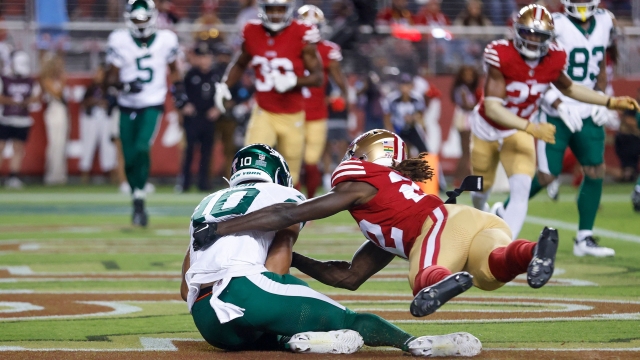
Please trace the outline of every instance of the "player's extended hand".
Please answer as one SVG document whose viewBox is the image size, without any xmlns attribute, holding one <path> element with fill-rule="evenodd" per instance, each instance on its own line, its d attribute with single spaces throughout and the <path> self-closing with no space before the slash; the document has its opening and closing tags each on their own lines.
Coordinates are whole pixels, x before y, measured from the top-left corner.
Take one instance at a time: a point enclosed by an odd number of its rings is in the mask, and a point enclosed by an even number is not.
<svg viewBox="0 0 640 360">
<path fill-rule="evenodd" d="M 215 92 L 214 99 L 216 107 L 222 112 L 226 112 L 224 105 L 224 100 L 231 100 L 232 96 L 226 83 L 222 82 L 215 84 Z"/>
<path fill-rule="evenodd" d="M 583 126 L 583 121 L 581 116 L 578 110 L 575 106 L 569 105 L 563 102 L 562 102 L 556 107 L 560 117 L 568 128 L 573 133 L 577 132 L 581 130 Z"/>
<path fill-rule="evenodd" d="M 622 96 L 620 97 L 611 97 L 608 102 L 606 106 L 610 109 L 621 110 L 631 110 L 640 111 L 640 107 L 635 99 L 627 96 Z"/>
<path fill-rule="evenodd" d="M 555 135 L 556 129 L 555 125 L 548 123 L 529 123 L 525 129 L 525 131 L 534 137 L 543 141 L 550 144 L 555 144 Z"/>
<path fill-rule="evenodd" d="M 608 122 L 610 118 L 609 114 L 609 110 L 604 106 L 593 105 L 592 108 L 591 117 L 593 122 L 598 126 L 603 126 L 608 123 Z"/>
<path fill-rule="evenodd" d="M 276 91 L 280 93 L 284 93 L 294 88 L 297 84 L 297 76 L 293 72 L 289 71 L 282 73 L 279 71 L 273 71 L 272 76 L 274 83 Z"/>
</svg>

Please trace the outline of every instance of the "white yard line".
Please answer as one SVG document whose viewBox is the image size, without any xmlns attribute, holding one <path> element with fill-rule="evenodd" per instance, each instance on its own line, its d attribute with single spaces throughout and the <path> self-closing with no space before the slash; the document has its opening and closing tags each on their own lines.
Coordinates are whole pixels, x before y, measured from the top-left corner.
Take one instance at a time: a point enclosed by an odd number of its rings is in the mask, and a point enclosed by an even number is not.
<svg viewBox="0 0 640 360">
<path fill-rule="evenodd" d="M 527 223 L 545 226 L 549 226 L 558 229 L 573 231 L 577 231 L 578 224 L 552 219 L 528 215 L 525 220 Z M 631 234 L 598 228 L 594 228 L 594 235 L 630 242 L 640 243 L 640 236 Z"/>
</svg>

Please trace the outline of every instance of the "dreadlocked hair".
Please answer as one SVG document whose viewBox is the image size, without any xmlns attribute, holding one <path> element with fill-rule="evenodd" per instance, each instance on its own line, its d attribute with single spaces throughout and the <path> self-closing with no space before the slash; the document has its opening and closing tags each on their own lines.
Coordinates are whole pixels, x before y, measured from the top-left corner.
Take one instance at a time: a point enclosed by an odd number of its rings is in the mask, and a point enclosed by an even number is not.
<svg viewBox="0 0 640 360">
<path fill-rule="evenodd" d="M 433 169 L 429 164 L 425 158 L 428 156 L 428 153 L 422 151 L 417 158 L 409 158 L 399 163 L 395 163 L 391 168 L 399 172 L 404 176 L 410 179 L 414 182 L 423 182 L 432 179 L 434 174 Z"/>
</svg>

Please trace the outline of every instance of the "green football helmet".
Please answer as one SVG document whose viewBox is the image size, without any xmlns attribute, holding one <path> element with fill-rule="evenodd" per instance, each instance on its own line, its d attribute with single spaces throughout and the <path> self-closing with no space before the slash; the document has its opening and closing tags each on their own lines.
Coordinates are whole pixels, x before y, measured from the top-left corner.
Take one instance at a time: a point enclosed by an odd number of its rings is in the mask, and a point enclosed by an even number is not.
<svg viewBox="0 0 640 360">
<path fill-rule="evenodd" d="M 158 11 L 153 0 L 128 0 L 124 14 L 125 22 L 130 31 L 131 35 L 135 38 L 139 38 L 143 39 L 149 37 L 155 33 L 157 28 L 156 25 L 158 15 Z"/>
<path fill-rule="evenodd" d="M 283 186 L 292 187 L 292 179 L 290 174 L 288 165 L 280 153 L 266 144 L 251 144 L 239 150 L 234 157 L 231 170 L 231 176 L 229 183 L 231 187 L 247 181 L 268 182 L 278 184 Z"/>
</svg>

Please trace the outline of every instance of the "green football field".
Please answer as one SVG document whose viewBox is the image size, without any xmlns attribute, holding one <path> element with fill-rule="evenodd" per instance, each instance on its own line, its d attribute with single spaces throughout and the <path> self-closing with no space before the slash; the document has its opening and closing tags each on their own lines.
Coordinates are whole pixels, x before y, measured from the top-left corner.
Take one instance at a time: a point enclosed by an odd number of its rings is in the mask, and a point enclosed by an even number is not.
<svg viewBox="0 0 640 360">
<path fill-rule="evenodd" d="M 201 353 L 215 359 L 228 356 L 204 344 L 179 294 L 180 268 L 188 243 L 189 218 L 194 208 L 206 194 L 173 194 L 170 189 L 161 187 L 148 200 L 150 226 L 144 230 L 130 227 L 130 199 L 111 186 L 53 188 L 31 187 L 19 192 L 0 190 L 0 358 L 71 358 L 73 354 L 96 358 L 101 354 L 116 354 L 123 358 L 153 354 L 152 358 L 174 358 L 183 352 L 191 358 Z M 576 189 L 563 186 L 559 202 L 554 203 L 542 194 L 530 203 L 530 212 L 520 237 L 535 240 L 544 225 L 556 227 L 561 235 L 554 279 L 542 289 L 532 290 L 522 278 L 492 293 L 472 289 L 426 318 L 413 318 L 407 310 L 412 295 L 407 280 L 408 262 L 398 259 L 355 292 L 331 288 L 302 276 L 314 288 L 333 297 L 352 309 L 377 313 L 415 335 L 438 334 L 460 331 L 469 331 L 482 341 L 485 350 L 478 358 L 522 358 L 526 359 L 567 358 L 640 358 L 640 215 L 632 211 L 629 197 L 632 186 L 608 185 L 605 189 L 595 231 L 602 244 L 617 250 L 614 258 L 577 258 L 572 255 L 572 242 L 577 226 Z M 308 224 L 294 248 L 298 252 L 322 259 L 349 259 L 364 239 L 348 212 Z M 382 358 L 400 356 L 400 351 L 387 349 L 383 354 L 366 348 L 358 356 Z M 469 195 L 463 195 L 462 203 L 469 203 Z M 502 200 L 504 196 L 496 195 L 493 200 Z M 249 353 L 240 358 L 252 358 Z"/>
</svg>

